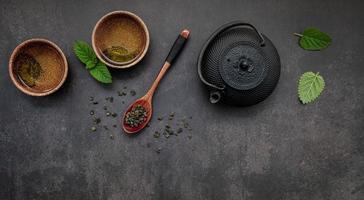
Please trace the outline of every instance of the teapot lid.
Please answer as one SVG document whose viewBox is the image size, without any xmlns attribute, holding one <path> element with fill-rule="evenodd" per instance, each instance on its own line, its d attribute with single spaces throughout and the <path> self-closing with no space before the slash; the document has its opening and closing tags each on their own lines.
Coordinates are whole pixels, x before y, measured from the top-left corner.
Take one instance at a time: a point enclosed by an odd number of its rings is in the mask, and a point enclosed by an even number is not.
<svg viewBox="0 0 364 200">
<path fill-rule="evenodd" d="M 219 68 L 220 74 L 222 78 L 229 86 L 238 90 L 248 90 L 257 87 L 264 79 L 267 75 L 267 68 L 270 66 L 267 66 L 266 57 L 260 46 L 248 41 L 240 41 L 232 44 L 225 48 L 221 56 Z"/>
</svg>

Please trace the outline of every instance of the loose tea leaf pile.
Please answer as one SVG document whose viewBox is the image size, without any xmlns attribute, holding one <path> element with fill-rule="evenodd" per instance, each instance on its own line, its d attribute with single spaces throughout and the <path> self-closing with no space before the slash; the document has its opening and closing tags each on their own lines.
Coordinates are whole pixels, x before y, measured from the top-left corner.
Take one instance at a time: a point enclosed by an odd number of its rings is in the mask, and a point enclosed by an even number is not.
<svg viewBox="0 0 364 200">
<path fill-rule="evenodd" d="M 121 46 L 111 46 L 113 47 L 106 48 L 103 52 L 104 55 L 108 58 L 116 62 L 126 62 L 131 60 L 136 57 L 136 52 L 130 52 L 125 48 Z"/>
<path fill-rule="evenodd" d="M 145 108 L 141 105 L 136 105 L 136 106 L 132 108 L 129 112 L 127 112 L 125 116 L 125 120 L 124 123 L 129 126 L 132 127 L 137 127 L 144 123 L 145 122 L 147 118 L 147 112 Z"/>
<path fill-rule="evenodd" d="M 43 72 L 42 68 L 40 65 L 33 56 L 26 54 L 21 54 L 17 60 L 16 67 L 18 76 L 27 86 L 32 87 L 36 85 L 36 82 L 40 77 Z"/>
</svg>

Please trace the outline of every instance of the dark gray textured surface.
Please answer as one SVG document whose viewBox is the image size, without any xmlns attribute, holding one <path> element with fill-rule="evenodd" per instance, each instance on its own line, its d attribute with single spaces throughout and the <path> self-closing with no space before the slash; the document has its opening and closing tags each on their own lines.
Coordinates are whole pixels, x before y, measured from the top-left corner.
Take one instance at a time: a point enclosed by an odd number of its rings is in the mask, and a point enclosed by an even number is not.
<svg viewBox="0 0 364 200">
<path fill-rule="evenodd" d="M 238 199 L 261 200 L 344 200 L 364 200 L 364 76 L 364 59 L 363 55 L 364 37 L 364 2 L 359 0 L 353 1 L 303 1 L 299 0 L 273 1 L 137 1 L 96 1 L 15 1 L 1 0 L 0 34 L 0 199 L 111 199 Z M 243 108 L 210 105 L 196 72 L 196 61 L 200 48 L 211 32 L 220 25 L 233 19 L 241 19 L 253 23 L 275 43 L 280 54 L 282 63 L 281 79 L 276 90 L 267 100 L 253 107 Z M 92 28 L 100 17 L 111 10 L 131 10 L 144 19 L 149 28 L 151 36 L 151 47 L 144 61 L 131 70 L 112 70 L 114 84 L 105 87 L 93 80 L 73 55 L 71 48 L 74 39 L 90 40 Z M 55 42 L 62 48 L 68 59 L 70 71 L 67 81 L 60 91 L 48 97 L 38 98 L 26 96 L 14 87 L 8 75 L 7 63 L 12 51 L 20 42 L 33 37 L 45 37 Z M 185 27 L 192 31 L 190 40 L 181 56 L 162 82 L 155 96 L 155 113 L 151 128 L 136 137 L 130 138 L 110 126 L 118 120 L 106 120 L 102 108 L 105 96 L 114 96 L 114 103 L 109 105 L 114 111 L 122 112 L 126 106 L 116 92 L 125 85 L 136 90 L 138 96 L 145 92 L 155 77 L 178 32 Z M 298 102 L 296 93 L 297 81 L 301 73 L 311 70 L 320 72 L 326 80 L 326 88 L 317 102 L 304 106 Z M 192 116 L 192 133 L 186 131 L 178 137 L 154 139 L 153 132 L 160 125 L 155 117 L 167 114 L 173 110 L 178 117 Z M 308 52 L 300 49 L 292 32 L 301 31 L 308 26 L 318 27 L 332 36 L 333 44 L 323 52 Z M 110 127 L 111 131 L 105 131 L 100 127 L 94 134 L 89 131 L 92 122 L 89 112 L 94 106 L 89 104 L 89 96 L 95 96 L 101 104 L 95 110 Z M 123 99 L 129 104 L 135 97 L 128 96 Z M 162 148 L 160 155 L 155 152 L 156 148 Z M 114 140 L 110 139 L 109 134 L 115 134 Z"/>
</svg>

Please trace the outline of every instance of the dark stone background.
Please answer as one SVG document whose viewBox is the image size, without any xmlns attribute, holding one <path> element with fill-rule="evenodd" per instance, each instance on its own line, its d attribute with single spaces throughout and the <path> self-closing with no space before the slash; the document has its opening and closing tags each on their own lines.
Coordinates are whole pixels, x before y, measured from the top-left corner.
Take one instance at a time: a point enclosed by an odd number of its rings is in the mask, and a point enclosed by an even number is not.
<svg viewBox="0 0 364 200">
<path fill-rule="evenodd" d="M 364 1 L 358 0 L 304 1 L 300 0 L 272 1 L 215 0 L 203 1 L 189 0 L 181 1 L 133 0 L 123 1 L 103 0 L 83 1 L 1 0 L 0 35 L 0 199 L 63 199 L 220 199 L 279 200 L 360 200 L 364 199 L 364 88 L 364 58 L 363 54 L 364 38 Z M 207 95 L 197 76 L 196 61 L 203 43 L 219 25 L 236 19 L 247 20 L 255 25 L 274 42 L 280 54 L 282 63 L 281 77 L 277 88 L 267 100 L 255 106 L 244 108 L 210 105 Z M 101 16 L 113 10 L 129 10 L 139 15 L 148 25 L 151 36 L 151 46 L 145 59 L 134 68 L 127 70 L 112 70 L 114 81 L 111 86 L 104 86 L 93 80 L 72 52 L 72 42 L 78 39 L 90 41 L 92 28 Z M 41 98 L 30 97 L 17 90 L 10 81 L 7 66 L 11 51 L 21 42 L 32 37 L 42 37 L 50 39 L 60 46 L 68 58 L 70 73 L 65 85 L 53 95 Z M 190 40 L 183 53 L 161 83 L 154 100 L 155 112 L 151 127 L 136 137 L 128 137 L 118 129 L 111 127 L 120 119 L 107 118 L 101 106 L 108 105 L 112 111 L 122 112 L 136 97 L 145 93 L 162 65 L 163 61 L 179 31 L 187 27 L 192 31 Z M 308 105 L 301 105 L 297 98 L 297 80 L 302 73 L 310 70 L 321 73 L 326 81 L 326 89 L 316 102 Z M 318 27 L 332 36 L 333 42 L 329 48 L 321 52 L 309 52 L 301 49 L 292 33 L 301 31 L 308 26 Z M 193 117 L 190 123 L 193 131 L 185 131 L 177 137 L 154 139 L 153 132 L 165 126 L 155 118 L 171 112 L 176 112 L 176 118 Z M 109 126 L 109 132 L 98 126 L 97 132 L 90 132 L 92 117 L 88 114 L 93 108 L 102 119 L 101 123 Z M 137 96 L 118 97 L 116 92 L 124 87 L 137 90 Z M 96 106 L 90 104 L 89 96 L 93 96 L 101 103 Z M 114 103 L 108 103 L 104 101 L 105 96 L 114 96 Z M 154 152 L 161 147 L 160 154 Z"/>
</svg>

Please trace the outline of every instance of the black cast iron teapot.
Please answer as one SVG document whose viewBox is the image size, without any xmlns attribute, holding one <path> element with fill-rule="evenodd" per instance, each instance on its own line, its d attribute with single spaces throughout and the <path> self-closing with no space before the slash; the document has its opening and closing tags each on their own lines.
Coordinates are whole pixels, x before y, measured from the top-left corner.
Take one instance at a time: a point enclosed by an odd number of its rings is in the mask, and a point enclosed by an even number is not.
<svg viewBox="0 0 364 200">
<path fill-rule="evenodd" d="M 242 21 L 235 21 L 224 25 L 217 29 L 207 41 L 202 49 L 198 59 L 198 73 L 201 80 L 207 86 L 210 91 L 210 102 L 215 103 L 222 101 L 227 104 L 243 106 L 252 105 L 262 101 L 272 93 L 278 82 L 280 74 L 281 65 L 278 53 L 272 42 L 265 36 L 260 33 L 253 25 Z"/>
</svg>

